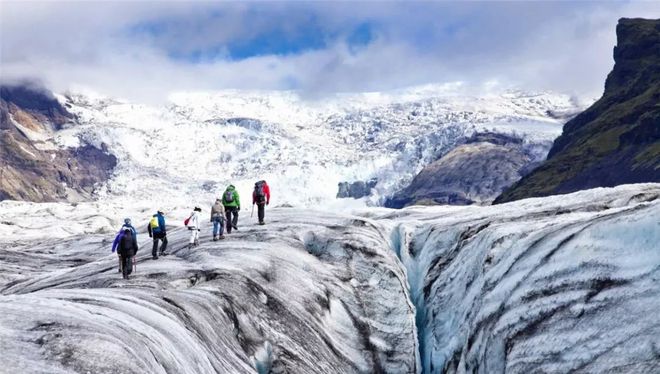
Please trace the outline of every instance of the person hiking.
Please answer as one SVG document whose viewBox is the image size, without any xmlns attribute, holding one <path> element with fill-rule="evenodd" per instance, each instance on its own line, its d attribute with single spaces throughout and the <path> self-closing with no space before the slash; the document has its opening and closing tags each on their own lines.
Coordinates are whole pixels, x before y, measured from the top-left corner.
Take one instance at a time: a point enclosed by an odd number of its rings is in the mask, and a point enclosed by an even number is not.
<svg viewBox="0 0 660 374">
<path fill-rule="evenodd" d="M 240 199 L 239 195 L 237 191 L 233 185 L 229 185 L 223 194 L 222 203 L 225 209 L 227 233 L 230 234 L 232 230 L 232 228 L 238 230 L 237 226 L 238 218 L 238 213 L 240 210 Z"/>
<path fill-rule="evenodd" d="M 133 267 L 133 258 L 136 254 L 138 250 L 137 240 L 133 234 L 133 231 L 129 228 L 124 228 L 121 238 L 120 238 L 117 250 L 118 254 L 121 256 L 122 262 L 122 274 L 124 279 L 129 279 L 129 275 L 132 273 Z"/>
<path fill-rule="evenodd" d="M 115 252 L 123 235 L 124 231 L 126 228 L 130 229 L 137 248 L 137 233 L 136 229 L 132 226 L 130 218 L 125 218 L 124 223 L 114 239 L 112 247 L 112 252 Z M 119 263 L 119 272 L 122 272 L 122 264 L 121 255 L 117 252 Z"/>
<path fill-rule="evenodd" d="M 254 190 L 252 196 L 253 205 L 257 203 L 258 211 L 258 220 L 260 225 L 264 225 L 265 207 L 267 205 L 269 205 L 270 195 L 270 190 L 268 185 L 264 179 L 255 183 Z"/>
<path fill-rule="evenodd" d="M 165 255 L 168 242 L 166 235 L 166 226 L 165 222 L 164 213 L 159 209 L 156 214 L 153 215 L 148 225 L 148 230 L 149 236 L 153 238 L 152 256 L 154 260 L 158 259 L 158 244 L 159 240 L 163 242 L 160 247 L 160 255 Z"/>
<path fill-rule="evenodd" d="M 211 208 L 211 221 L 209 221 L 213 223 L 213 241 L 216 241 L 220 239 L 225 239 L 223 234 L 224 230 L 225 218 L 225 212 L 224 207 L 220 198 L 219 197 Z"/>
<path fill-rule="evenodd" d="M 189 249 L 195 247 L 199 245 L 199 240 L 200 224 L 198 212 L 202 211 L 200 207 L 195 207 L 189 218 L 184 222 L 191 234 L 188 247 Z"/>
</svg>

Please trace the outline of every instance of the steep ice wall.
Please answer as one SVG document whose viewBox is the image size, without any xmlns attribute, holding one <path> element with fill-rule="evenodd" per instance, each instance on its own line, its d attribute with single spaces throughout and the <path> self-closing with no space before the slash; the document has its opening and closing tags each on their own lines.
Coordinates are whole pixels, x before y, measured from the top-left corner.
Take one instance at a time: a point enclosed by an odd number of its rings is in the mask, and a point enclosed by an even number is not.
<svg viewBox="0 0 660 374">
<path fill-rule="evenodd" d="M 499 206 L 445 209 L 417 208 L 381 215 L 376 218 L 393 220 L 393 243 L 408 271 L 412 297 L 417 306 L 421 356 L 424 372 L 528 373 L 533 372 L 658 372 L 660 368 L 660 324 L 657 317 L 660 298 L 660 184 L 622 186 L 615 189 L 596 189 L 569 195 L 527 200 Z"/>
<path fill-rule="evenodd" d="M 334 373 L 380 372 L 413 373 L 419 371 L 413 309 L 409 301 L 404 272 L 388 246 L 388 240 L 367 221 L 356 217 L 331 215 L 315 212 L 284 209 L 270 212 L 271 224 L 267 227 L 246 224 L 222 242 L 210 242 L 208 228 L 202 232 L 202 246 L 192 250 L 184 249 L 189 232 L 173 229 L 169 236 L 171 255 L 151 260 L 148 237 L 141 233 L 136 274 L 126 282 L 117 273 L 117 258 L 109 253 L 109 238 L 91 235 L 73 239 L 4 244 L 0 248 L 0 341 L 2 372 L 23 373 L 243 373 L 251 372 Z"/>
</svg>

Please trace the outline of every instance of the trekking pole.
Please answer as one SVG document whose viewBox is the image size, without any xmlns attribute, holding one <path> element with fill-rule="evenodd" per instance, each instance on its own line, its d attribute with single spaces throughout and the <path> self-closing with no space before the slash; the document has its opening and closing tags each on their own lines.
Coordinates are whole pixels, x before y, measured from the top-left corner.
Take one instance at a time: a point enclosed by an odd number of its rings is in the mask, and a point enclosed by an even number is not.
<svg viewBox="0 0 660 374">
<path fill-rule="evenodd" d="M 254 203 L 252 206 L 250 218 L 254 217 L 253 216 L 254 208 Z"/>
</svg>

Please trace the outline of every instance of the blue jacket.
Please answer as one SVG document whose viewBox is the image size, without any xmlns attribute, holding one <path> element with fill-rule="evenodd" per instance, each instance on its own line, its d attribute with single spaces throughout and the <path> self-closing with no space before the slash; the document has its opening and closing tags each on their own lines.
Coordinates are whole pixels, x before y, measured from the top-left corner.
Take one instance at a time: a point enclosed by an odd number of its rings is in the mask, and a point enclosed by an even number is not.
<svg viewBox="0 0 660 374">
<path fill-rule="evenodd" d="M 116 236 L 113 242 L 112 249 L 113 254 L 116 250 L 118 246 L 120 241 L 123 237 L 124 233 L 124 231 L 126 228 L 130 229 L 133 235 L 133 239 L 135 247 L 137 248 L 137 232 L 133 226 L 131 225 L 124 224 Z"/>
<path fill-rule="evenodd" d="M 152 229 L 150 222 L 148 225 L 148 229 L 149 235 L 151 238 L 152 234 L 165 234 L 166 232 L 166 226 L 164 216 L 160 214 L 156 214 L 151 217 L 157 217 L 158 219 L 158 226 Z"/>
</svg>

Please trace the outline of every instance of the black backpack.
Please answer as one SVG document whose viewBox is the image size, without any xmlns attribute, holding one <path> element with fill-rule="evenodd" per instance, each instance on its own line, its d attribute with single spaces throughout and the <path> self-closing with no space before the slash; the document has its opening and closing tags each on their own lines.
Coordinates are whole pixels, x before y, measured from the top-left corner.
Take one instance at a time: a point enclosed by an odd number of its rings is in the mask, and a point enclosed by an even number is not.
<svg viewBox="0 0 660 374">
<path fill-rule="evenodd" d="M 254 189 L 254 193 L 257 201 L 262 202 L 265 200 L 265 194 L 264 189 L 265 181 L 260 181 L 255 183 Z"/>
<path fill-rule="evenodd" d="M 130 254 L 134 252 L 135 251 L 133 239 L 133 235 L 130 229 L 124 229 L 124 234 L 121 240 L 123 242 L 120 246 L 123 250 L 121 254 L 124 255 Z"/>
</svg>

